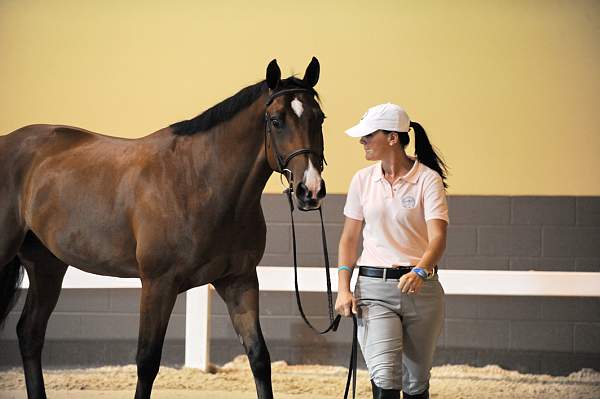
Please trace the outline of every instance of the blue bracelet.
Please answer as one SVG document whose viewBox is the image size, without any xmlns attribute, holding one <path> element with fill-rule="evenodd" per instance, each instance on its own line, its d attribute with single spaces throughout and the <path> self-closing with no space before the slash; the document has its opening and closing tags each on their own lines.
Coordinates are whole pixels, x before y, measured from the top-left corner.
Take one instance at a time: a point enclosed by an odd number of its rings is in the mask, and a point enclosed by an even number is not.
<svg viewBox="0 0 600 399">
<path fill-rule="evenodd" d="M 424 268 L 415 267 L 411 270 L 414 272 L 418 275 L 421 279 L 426 280 L 430 277 L 426 270 L 422 269 Z"/>
<path fill-rule="evenodd" d="M 345 270 L 349 271 L 352 275 L 353 270 L 350 267 L 346 266 L 339 266 L 338 269 L 338 271 Z"/>
</svg>

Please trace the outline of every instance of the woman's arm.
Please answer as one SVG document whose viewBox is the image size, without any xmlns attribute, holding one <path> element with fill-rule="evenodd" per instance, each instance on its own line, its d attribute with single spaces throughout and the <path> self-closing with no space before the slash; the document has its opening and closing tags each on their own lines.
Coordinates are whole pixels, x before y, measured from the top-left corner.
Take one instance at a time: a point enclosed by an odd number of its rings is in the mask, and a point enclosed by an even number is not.
<svg viewBox="0 0 600 399">
<path fill-rule="evenodd" d="M 346 217 L 344 226 L 340 240 L 338 250 L 338 266 L 345 266 L 353 270 L 358 256 L 357 252 L 363 223 L 362 221 Z M 356 314 L 356 305 L 355 300 L 350 290 L 350 284 L 352 272 L 345 269 L 338 269 L 338 294 L 335 307 L 337 312 L 344 316 L 350 316 L 351 312 Z"/>
<path fill-rule="evenodd" d="M 439 219 L 432 219 L 427 221 L 428 241 L 429 241 L 428 246 L 421 259 L 416 266 L 425 269 L 428 273 L 432 273 L 435 266 L 441 258 L 446 247 L 447 225 L 446 221 Z"/>
<path fill-rule="evenodd" d="M 427 220 L 428 240 L 428 246 L 423 256 L 416 266 L 426 270 L 429 274 L 433 272 L 435 266 L 442 256 L 446 246 L 447 224 L 446 220 L 436 219 Z M 410 292 L 415 294 L 419 292 L 423 283 L 423 279 L 414 272 L 410 272 L 401 277 L 398 286 L 400 290 L 404 293 Z"/>
</svg>

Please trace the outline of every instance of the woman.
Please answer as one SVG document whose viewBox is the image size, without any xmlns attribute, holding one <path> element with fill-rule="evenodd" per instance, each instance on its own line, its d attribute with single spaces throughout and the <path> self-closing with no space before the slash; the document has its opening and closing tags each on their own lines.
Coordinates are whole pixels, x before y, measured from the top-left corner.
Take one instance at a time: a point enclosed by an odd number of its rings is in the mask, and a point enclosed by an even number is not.
<svg viewBox="0 0 600 399">
<path fill-rule="evenodd" d="M 345 132 L 352 137 L 360 137 L 360 142 L 364 147 L 366 159 L 378 162 L 357 172 L 351 182 L 344 210 L 345 223 L 339 245 L 338 290 L 336 309 L 342 316 L 357 314 L 359 326 L 359 342 L 370 374 L 374 398 L 399 398 L 402 389 L 404 398 L 429 398 L 429 381 L 434 351 L 443 324 L 444 310 L 443 290 L 438 280 L 436 265 L 445 250 L 448 215 L 445 191 L 446 166 L 433 149 L 422 126 L 411 120 L 400 106 L 388 103 L 370 108 L 358 124 Z M 407 155 L 405 149 L 409 142 L 409 128 L 414 129 L 416 159 Z M 360 268 L 354 296 L 350 290 L 350 280 L 355 265 Z M 361 229 L 363 230 L 363 250 L 357 260 Z"/>
</svg>

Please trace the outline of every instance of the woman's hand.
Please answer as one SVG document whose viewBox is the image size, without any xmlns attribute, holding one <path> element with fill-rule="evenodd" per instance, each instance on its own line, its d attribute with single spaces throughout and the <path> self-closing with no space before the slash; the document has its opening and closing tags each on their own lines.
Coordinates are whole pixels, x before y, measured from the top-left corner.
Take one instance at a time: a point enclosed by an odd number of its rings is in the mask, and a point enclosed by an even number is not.
<svg viewBox="0 0 600 399">
<path fill-rule="evenodd" d="M 400 278 L 398 286 L 402 293 L 414 294 L 418 294 L 421 288 L 423 283 L 423 279 L 418 275 L 412 271 L 405 274 Z"/>
<path fill-rule="evenodd" d="M 350 291 L 342 291 L 338 293 L 335 305 L 335 310 L 341 315 L 348 318 L 352 314 L 356 314 L 357 312 L 356 304 L 356 300 L 353 295 Z"/>
</svg>

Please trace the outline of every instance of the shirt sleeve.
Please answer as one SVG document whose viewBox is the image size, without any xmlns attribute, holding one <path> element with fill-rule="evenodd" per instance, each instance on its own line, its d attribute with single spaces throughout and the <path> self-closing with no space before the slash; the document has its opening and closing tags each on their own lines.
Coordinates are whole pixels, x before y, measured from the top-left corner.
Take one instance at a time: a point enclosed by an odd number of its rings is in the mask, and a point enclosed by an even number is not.
<svg viewBox="0 0 600 399">
<path fill-rule="evenodd" d="M 442 178 L 439 174 L 433 173 L 424 183 L 423 191 L 424 211 L 425 220 L 440 219 L 449 222 L 447 200 Z"/>
<path fill-rule="evenodd" d="M 349 187 L 345 205 L 343 213 L 347 217 L 357 220 L 364 220 L 361 198 L 362 197 L 361 192 L 362 192 L 361 181 L 357 172 L 352 179 Z"/>
</svg>

